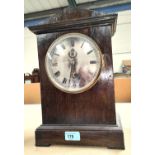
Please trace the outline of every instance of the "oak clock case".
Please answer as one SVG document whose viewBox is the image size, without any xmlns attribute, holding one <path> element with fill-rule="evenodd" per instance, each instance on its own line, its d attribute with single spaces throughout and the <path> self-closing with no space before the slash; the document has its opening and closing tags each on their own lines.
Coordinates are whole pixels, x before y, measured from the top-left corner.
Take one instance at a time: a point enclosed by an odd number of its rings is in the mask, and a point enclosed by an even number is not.
<svg viewBox="0 0 155 155">
<path fill-rule="evenodd" d="M 83 92 L 92 87 L 97 81 L 102 65 L 102 55 L 100 50 L 97 44 L 89 37 L 83 34 L 79 33 L 67 33 L 69 34 L 62 35 L 51 44 L 46 54 L 45 61 L 45 66 L 47 74 L 53 85 L 62 91 L 74 94 Z"/>
<path fill-rule="evenodd" d="M 28 28 L 37 35 L 38 53 L 40 73 L 41 100 L 42 114 L 42 124 L 35 130 L 35 146 L 49 146 L 53 144 L 80 145 L 89 145 L 102 146 L 114 149 L 124 149 L 124 143 L 123 132 L 120 119 L 118 115 L 116 115 L 115 108 L 114 86 L 113 71 L 112 55 L 111 38 L 114 34 L 116 29 L 117 15 L 115 14 L 103 14 L 88 10 L 75 9 L 71 8 L 68 8 L 61 11 L 58 15 L 52 16 L 41 25 L 30 27 Z"/>
</svg>

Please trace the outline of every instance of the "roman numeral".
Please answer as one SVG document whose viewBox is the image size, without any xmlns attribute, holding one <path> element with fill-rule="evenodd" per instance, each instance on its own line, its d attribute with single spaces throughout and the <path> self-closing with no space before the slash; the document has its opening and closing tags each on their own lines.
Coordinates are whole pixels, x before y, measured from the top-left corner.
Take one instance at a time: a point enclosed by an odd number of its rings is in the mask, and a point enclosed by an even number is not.
<svg viewBox="0 0 155 155">
<path fill-rule="evenodd" d="M 81 48 L 82 48 L 85 42 L 86 41 L 84 41 L 81 46 Z"/>
<path fill-rule="evenodd" d="M 73 85 L 74 89 L 76 87 L 76 83 L 74 81 Z"/>
<path fill-rule="evenodd" d="M 58 56 L 60 55 L 54 52 L 53 54 L 57 56 Z"/>
<path fill-rule="evenodd" d="M 72 48 L 74 45 L 74 41 L 75 40 L 71 39 L 71 44 Z"/>
<path fill-rule="evenodd" d="M 98 62 L 96 60 L 92 60 L 91 59 L 90 64 L 96 64 Z"/>
<path fill-rule="evenodd" d="M 61 46 L 63 49 L 66 49 L 63 43 Z"/>
<path fill-rule="evenodd" d="M 56 62 L 54 63 L 52 63 L 53 68 L 54 67 L 58 66 L 58 63 Z"/>
<path fill-rule="evenodd" d="M 60 71 L 58 71 L 53 74 L 57 77 L 61 76 L 60 75 Z"/>
<path fill-rule="evenodd" d="M 65 77 L 62 82 L 64 84 L 66 84 L 67 80 Z"/>
<path fill-rule="evenodd" d="M 87 52 L 87 55 L 93 52 L 93 50 L 89 50 L 91 51 Z"/>
</svg>

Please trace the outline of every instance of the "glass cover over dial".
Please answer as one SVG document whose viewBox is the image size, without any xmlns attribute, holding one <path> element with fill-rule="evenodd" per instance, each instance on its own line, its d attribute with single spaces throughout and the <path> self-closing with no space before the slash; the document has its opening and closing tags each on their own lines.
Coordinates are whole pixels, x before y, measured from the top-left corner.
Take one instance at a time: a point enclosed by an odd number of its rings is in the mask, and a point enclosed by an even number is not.
<svg viewBox="0 0 155 155">
<path fill-rule="evenodd" d="M 99 48 L 95 42 L 89 37 L 83 34 L 77 33 L 69 33 L 61 36 L 52 43 L 47 52 L 45 59 L 45 66 L 47 73 L 48 76 L 53 85 L 59 89 L 65 92 L 72 93 L 78 93 L 83 92 L 92 87 L 96 82 L 98 78 L 101 68 L 102 61 L 101 56 L 101 52 Z"/>
</svg>

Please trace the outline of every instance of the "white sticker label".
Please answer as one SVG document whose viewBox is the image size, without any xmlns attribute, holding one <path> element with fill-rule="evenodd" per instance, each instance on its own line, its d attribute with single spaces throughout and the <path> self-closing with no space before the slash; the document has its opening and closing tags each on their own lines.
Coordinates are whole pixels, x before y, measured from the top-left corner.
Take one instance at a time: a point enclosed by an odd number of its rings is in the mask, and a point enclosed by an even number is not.
<svg viewBox="0 0 155 155">
<path fill-rule="evenodd" d="M 80 132 L 71 132 L 73 131 L 69 132 L 71 131 L 66 131 L 65 134 L 65 140 L 68 141 L 80 141 Z"/>
</svg>

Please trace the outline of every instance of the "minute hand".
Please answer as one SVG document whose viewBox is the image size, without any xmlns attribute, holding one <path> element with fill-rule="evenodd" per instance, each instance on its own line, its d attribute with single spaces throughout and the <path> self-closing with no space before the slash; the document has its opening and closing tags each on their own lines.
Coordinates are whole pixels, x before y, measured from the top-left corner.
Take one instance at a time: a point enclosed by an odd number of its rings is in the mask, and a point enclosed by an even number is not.
<svg viewBox="0 0 155 155">
<path fill-rule="evenodd" d="M 72 59 L 71 66 L 71 70 L 70 74 L 69 83 L 70 84 L 71 79 L 74 78 L 74 73 L 76 73 L 76 66 L 77 62 L 76 64 L 76 59 Z"/>
</svg>

